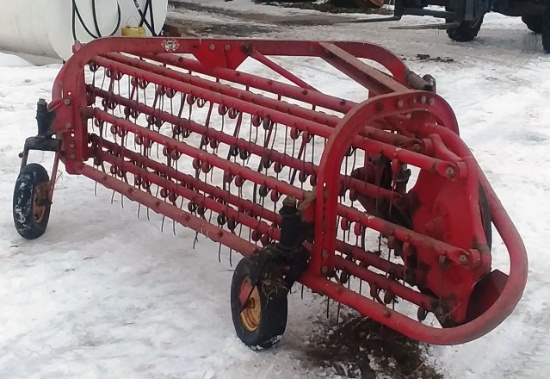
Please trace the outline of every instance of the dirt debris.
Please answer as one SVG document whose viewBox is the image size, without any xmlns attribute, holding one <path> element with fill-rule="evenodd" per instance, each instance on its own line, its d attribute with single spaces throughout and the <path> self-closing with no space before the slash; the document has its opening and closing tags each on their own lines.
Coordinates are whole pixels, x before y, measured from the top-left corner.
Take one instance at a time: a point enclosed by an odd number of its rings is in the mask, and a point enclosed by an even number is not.
<svg viewBox="0 0 550 379">
<path fill-rule="evenodd" d="M 347 311 L 345 315 L 341 314 L 339 324 L 333 319 L 328 321 L 319 319 L 320 327 L 320 332 L 310 339 L 306 351 L 306 359 L 310 364 L 333 369 L 337 375 L 346 378 L 369 379 L 389 378 L 394 379 L 445 379 L 445 377 L 427 362 L 427 346 L 410 339 L 395 331 L 384 326 L 353 311 Z"/>
</svg>

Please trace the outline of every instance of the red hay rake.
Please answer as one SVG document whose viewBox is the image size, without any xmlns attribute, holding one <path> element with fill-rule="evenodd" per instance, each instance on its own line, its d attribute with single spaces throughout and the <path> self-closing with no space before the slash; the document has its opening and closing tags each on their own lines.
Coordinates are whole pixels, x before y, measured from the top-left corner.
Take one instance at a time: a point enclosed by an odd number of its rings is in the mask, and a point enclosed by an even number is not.
<svg viewBox="0 0 550 379">
<path fill-rule="evenodd" d="M 236 332 L 246 345 L 268 347 L 275 343 L 286 328 L 288 290 L 296 281 L 412 338 L 434 344 L 458 344 L 473 340 L 492 330 L 510 314 L 521 297 L 527 278 L 527 256 L 520 237 L 467 146 L 459 139 L 457 122 L 449 105 L 435 93 L 435 82 L 430 76 L 418 77 L 397 57 L 381 47 L 365 43 L 294 41 L 142 38 L 106 38 L 76 48 L 74 56 L 64 65 L 54 84 L 52 102 L 39 101 L 37 115 L 39 134 L 26 140 L 20 175 L 14 193 L 14 221 L 21 236 L 35 239 L 46 231 L 58 163 L 61 159 L 68 173 L 83 175 L 245 256 L 235 269 L 231 292 L 231 304 Z M 358 86 L 364 100 L 359 103 L 323 92 L 286 67 L 300 59 L 308 65 L 314 60 L 333 70 L 334 79 Z M 499 232 L 510 254 L 510 274 L 491 269 L 491 222 Z M 52 179 L 41 165 L 26 163 L 29 150 L 55 151 Z M 442 327 L 421 323 L 429 312 L 434 314 Z"/>
</svg>

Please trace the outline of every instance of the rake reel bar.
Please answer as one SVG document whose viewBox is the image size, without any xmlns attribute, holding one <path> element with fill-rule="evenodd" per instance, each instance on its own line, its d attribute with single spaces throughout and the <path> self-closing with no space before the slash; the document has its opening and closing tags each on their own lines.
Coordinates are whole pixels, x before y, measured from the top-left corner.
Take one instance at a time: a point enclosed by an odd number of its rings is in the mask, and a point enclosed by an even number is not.
<svg viewBox="0 0 550 379">
<path fill-rule="evenodd" d="M 525 284 L 527 260 L 520 238 L 466 145 L 459 139 L 456 119 L 448 104 L 433 91 L 433 82 L 410 71 L 401 60 L 383 48 L 366 43 L 336 42 L 142 38 L 136 39 L 107 38 L 80 47 L 56 78 L 50 110 L 56 114 L 51 126 L 61 144 L 58 154 L 70 174 L 81 174 L 247 257 L 275 256 L 289 286 L 297 278 L 307 286 L 413 338 L 436 344 L 464 343 L 487 333 L 507 317 L 519 300 Z M 324 83 L 313 83 L 297 68 L 313 64 L 316 70 L 322 68 L 363 95 L 356 99 L 343 99 L 320 89 Z M 511 261 L 510 276 L 491 270 L 491 219 L 507 245 Z M 264 273 L 244 266 L 239 271 L 244 284 L 235 288 L 255 288 Z M 425 325 L 411 317 L 411 303 L 420 316 L 431 311 L 444 328 Z M 296 198 L 300 204 L 287 214 L 282 211 L 285 198 L 289 205 Z M 245 308 L 251 300 L 237 291 L 235 299 Z M 262 318 L 249 311 L 248 321 Z"/>
</svg>

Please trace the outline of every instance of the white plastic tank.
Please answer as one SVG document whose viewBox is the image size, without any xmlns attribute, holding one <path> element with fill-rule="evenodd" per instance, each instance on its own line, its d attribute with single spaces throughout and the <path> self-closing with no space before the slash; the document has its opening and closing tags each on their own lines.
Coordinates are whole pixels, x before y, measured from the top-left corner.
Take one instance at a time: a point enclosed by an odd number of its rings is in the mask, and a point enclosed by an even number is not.
<svg viewBox="0 0 550 379">
<path fill-rule="evenodd" d="M 121 29 L 127 26 L 137 27 L 141 24 L 145 29 L 147 36 L 153 34 L 148 26 L 154 27 L 154 31 L 157 35 L 163 27 L 167 12 L 168 0 L 0 0 L 2 4 L 0 14 L 0 50 L 56 58 L 68 59 L 72 54 L 72 48 L 75 38 L 79 41 L 85 43 L 90 41 L 99 36 L 121 35 Z"/>
</svg>

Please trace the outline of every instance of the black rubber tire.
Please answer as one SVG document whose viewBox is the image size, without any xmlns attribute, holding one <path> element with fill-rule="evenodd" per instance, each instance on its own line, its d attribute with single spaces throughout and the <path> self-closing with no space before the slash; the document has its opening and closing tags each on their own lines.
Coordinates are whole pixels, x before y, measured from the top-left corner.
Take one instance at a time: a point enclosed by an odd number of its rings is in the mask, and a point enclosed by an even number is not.
<svg viewBox="0 0 550 379">
<path fill-rule="evenodd" d="M 483 22 L 485 13 L 484 12 L 479 15 L 477 19 L 473 21 L 464 21 L 460 23 L 457 27 L 449 28 L 446 31 L 449 38 L 454 41 L 461 42 L 468 42 L 473 40 L 478 34 L 480 30 L 481 26 Z M 453 8 L 447 6 L 446 10 L 450 12 L 454 12 Z M 446 18 L 446 24 L 454 21 Z"/>
<path fill-rule="evenodd" d="M 259 321 L 255 330 L 250 330 L 246 326 L 241 315 L 241 304 L 240 295 L 242 284 L 247 280 L 249 280 L 254 263 L 250 258 L 243 258 L 237 265 L 233 275 L 231 287 L 231 304 L 232 318 L 237 335 L 244 344 L 256 350 L 270 348 L 279 342 L 281 337 L 284 333 L 286 328 L 288 312 L 287 289 L 277 290 L 273 290 L 265 278 L 260 279 L 256 287 L 260 305 L 260 310 Z"/>
<path fill-rule="evenodd" d="M 30 239 L 35 239 L 41 236 L 45 233 L 49 219 L 51 204 L 47 197 L 50 184 L 48 174 L 44 167 L 36 163 L 32 163 L 25 166 L 21 171 L 16 181 L 13 198 L 13 217 L 16 230 L 23 238 Z M 37 206 L 44 207 L 39 212 L 36 208 Z"/>
<path fill-rule="evenodd" d="M 473 40 L 478 34 L 482 25 L 484 16 L 481 16 L 479 20 L 473 21 L 463 21 L 458 27 L 452 28 L 447 29 L 447 34 L 450 39 L 454 41 L 461 42 L 468 42 Z"/>
<path fill-rule="evenodd" d="M 542 40 L 543 48 L 546 53 L 550 53 L 550 6 L 548 6 L 545 11 L 543 15 L 542 30 L 541 32 L 542 36 Z"/>
<path fill-rule="evenodd" d="M 542 33 L 543 25 L 543 16 L 541 15 L 531 15 L 527 16 L 522 16 L 522 20 L 525 25 L 533 32 L 538 34 Z"/>
</svg>

